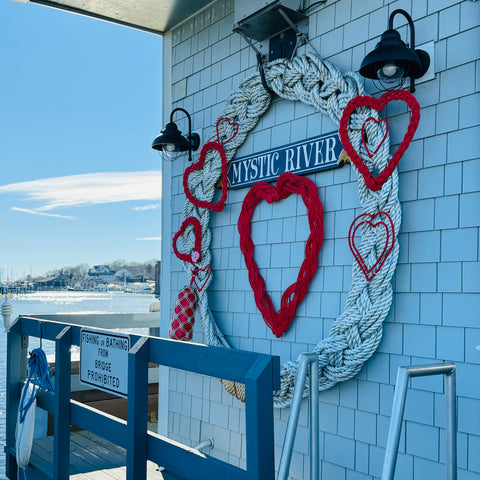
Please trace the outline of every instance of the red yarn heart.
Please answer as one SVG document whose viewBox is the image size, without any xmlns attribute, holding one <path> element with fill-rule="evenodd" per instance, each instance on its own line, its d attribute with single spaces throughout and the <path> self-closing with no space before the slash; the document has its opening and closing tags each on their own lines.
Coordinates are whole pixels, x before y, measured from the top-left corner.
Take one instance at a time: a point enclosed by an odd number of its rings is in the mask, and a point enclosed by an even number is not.
<svg viewBox="0 0 480 480">
<path fill-rule="evenodd" d="M 386 119 L 383 119 L 377 120 L 373 117 L 368 117 L 364 122 L 362 126 L 361 131 L 362 141 L 368 155 L 370 159 L 371 158 L 376 154 L 385 140 L 388 134 L 388 123 Z M 385 128 L 385 132 L 384 136 L 373 153 L 369 151 L 368 145 L 365 139 L 364 130 L 366 126 L 366 124 L 370 121 L 372 121 L 377 124 L 381 123 L 385 123 L 386 127 Z"/>
<path fill-rule="evenodd" d="M 218 212 L 224 209 L 227 196 L 227 162 L 225 152 L 221 144 L 214 142 L 207 142 L 202 148 L 199 160 L 186 168 L 183 178 L 183 184 L 186 197 L 187 197 L 192 204 L 200 208 L 207 208 L 213 211 Z M 200 200 L 193 196 L 190 191 L 188 185 L 188 178 L 191 172 L 201 169 L 204 165 L 207 151 L 213 149 L 219 152 L 221 159 L 221 168 L 222 194 L 220 200 L 215 203 Z"/>
<path fill-rule="evenodd" d="M 363 177 L 368 188 L 373 191 L 378 191 L 395 169 L 414 136 L 416 130 L 420 119 L 420 107 L 417 101 L 413 95 L 407 91 L 403 90 L 393 90 L 385 93 L 378 99 L 368 96 L 361 96 L 353 98 L 347 105 L 343 113 L 340 123 L 339 133 L 344 149 Z M 390 160 L 385 168 L 377 177 L 373 176 L 356 151 L 351 144 L 347 128 L 352 114 L 357 107 L 364 106 L 368 106 L 380 112 L 389 102 L 399 100 L 406 102 L 412 113 L 407 131 L 399 147 Z"/>
<path fill-rule="evenodd" d="M 210 263 L 203 268 L 202 269 L 198 268 L 194 269 L 192 277 L 191 282 L 190 284 L 194 283 L 199 293 L 202 291 L 210 277 L 212 269 Z M 197 283 L 198 273 L 201 272 L 205 272 L 206 270 L 207 274 L 205 278 Z"/>
<path fill-rule="evenodd" d="M 224 145 L 232 140 L 237 134 L 239 129 L 239 125 L 238 123 L 233 121 L 231 123 L 230 120 L 226 117 L 221 117 L 217 122 L 216 126 L 217 140 L 219 144 L 223 146 Z M 235 132 L 232 136 L 223 142 L 220 142 L 219 129 L 219 125 L 222 121 L 226 121 L 228 124 L 232 126 L 232 125 L 236 127 Z"/>
<path fill-rule="evenodd" d="M 276 188 L 264 182 L 259 182 L 252 186 L 244 200 L 239 218 L 238 227 L 240 235 L 240 247 L 244 257 L 249 276 L 249 281 L 253 291 L 256 304 L 261 313 L 266 324 L 272 331 L 276 337 L 280 337 L 289 327 L 295 315 L 297 307 L 306 295 L 309 284 L 315 273 L 318 265 L 318 257 L 323 238 L 323 211 L 316 185 L 308 178 L 289 173 L 284 173 L 277 179 Z M 270 297 L 265 290 L 265 281 L 258 271 L 258 267 L 253 257 L 254 247 L 251 237 L 251 220 L 255 206 L 264 199 L 269 204 L 288 197 L 291 193 L 300 194 L 307 209 L 310 234 L 307 240 L 305 250 L 305 258 L 302 264 L 296 281 L 286 289 L 281 298 L 281 307 L 276 313 Z"/>
<path fill-rule="evenodd" d="M 192 263 L 196 263 L 201 261 L 201 250 L 202 232 L 201 225 L 198 219 L 194 217 L 187 217 L 183 222 L 179 231 L 174 235 L 173 240 L 173 248 L 174 252 L 179 259 L 186 262 Z M 195 240 L 195 251 L 191 254 L 183 254 L 178 251 L 177 246 L 177 241 L 180 236 L 184 233 L 186 229 L 190 225 L 194 226 Z"/>
<path fill-rule="evenodd" d="M 348 238 L 349 240 L 349 246 L 367 280 L 370 281 L 379 272 L 392 250 L 395 242 L 395 234 L 394 225 L 392 220 L 388 213 L 381 211 L 374 214 L 364 213 L 355 218 L 349 230 Z M 384 248 L 377 260 L 371 267 L 367 267 L 365 262 L 355 244 L 355 236 L 358 229 L 363 224 L 367 224 L 373 228 L 380 226 L 384 227 L 386 232 L 386 239 Z M 383 221 L 378 221 L 376 224 L 371 222 L 379 215 L 385 216 L 388 221 L 388 225 Z M 363 218 L 369 218 L 369 220 Z"/>
</svg>

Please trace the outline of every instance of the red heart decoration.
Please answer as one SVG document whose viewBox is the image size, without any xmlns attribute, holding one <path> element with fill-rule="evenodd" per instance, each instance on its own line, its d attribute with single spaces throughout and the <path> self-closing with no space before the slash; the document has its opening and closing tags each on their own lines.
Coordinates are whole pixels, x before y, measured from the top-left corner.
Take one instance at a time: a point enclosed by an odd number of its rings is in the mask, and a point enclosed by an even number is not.
<svg viewBox="0 0 480 480">
<path fill-rule="evenodd" d="M 238 123 L 233 121 L 231 123 L 230 120 L 226 117 L 221 117 L 217 122 L 216 126 L 217 140 L 218 143 L 223 146 L 224 145 L 233 139 L 237 134 L 239 129 L 239 125 Z M 222 121 L 226 121 L 229 125 L 232 125 L 236 127 L 235 132 L 232 136 L 225 141 L 224 142 L 220 142 L 219 129 L 219 125 Z"/>
<path fill-rule="evenodd" d="M 383 119 L 377 120 L 373 117 L 368 117 L 365 121 L 362 126 L 361 131 L 362 141 L 368 155 L 370 159 L 371 158 L 376 154 L 385 140 L 388 134 L 388 123 L 386 119 Z M 381 123 L 385 123 L 386 127 L 385 130 L 385 134 L 384 136 L 373 153 L 371 153 L 368 147 L 368 145 L 365 138 L 364 131 L 366 125 L 369 121 L 373 121 L 377 124 Z"/>
<path fill-rule="evenodd" d="M 213 211 L 218 212 L 224 209 L 227 196 L 227 162 L 225 152 L 221 144 L 214 142 L 207 142 L 202 148 L 199 160 L 195 163 L 186 168 L 183 178 L 183 184 L 185 193 L 190 202 L 194 205 L 200 208 L 207 208 Z M 188 178 L 191 172 L 201 169 L 204 165 L 207 151 L 213 149 L 219 152 L 221 159 L 222 194 L 220 200 L 215 203 L 200 200 L 193 196 L 190 191 L 188 185 Z"/>
<path fill-rule="evenodd" d="M 199 293 L 202 291 L 206 284 L 211 274 L 212 269 L 210 263 L 203 268 L 201 270 L 200 268 L 196 268 L 193 272 L 191 283 L 195 284 L 196 288 Z M 205 278 L 197 283 L 198 273 L 200 272 L 204 272 L 207 271 L 207 274 Z"/>
<path fill-rule="evenodd" d="M 378 191 L 395 169 L 414 136 L 416 130 L 420 119 L 420 107 L 414 96 L 410 93 L 404 90 L 393 90 L 385 93 L 378 99 L 368 96 L 361 96 L 353 98 L 347 105 L 343 113 L 340 123 L 339 133 L 344 149 L 363 177 L 368 188 L 373 191 Z M 355 109 L 360 106 L 368 106 L 380 112 L 390 101 L 400 100 L 406 102 L 412 113 L 407 131 L 399 147 L 390 160 L 385 168 L 377 177 L 373 176 L 356 151 L 351 144 L 348 134 L 348 125 L 350 117 Z"/>
<path fill-rule="evenodd" d="M 174 252 L 179 259 L 186 262 L 192 263 L 196 263 L 201 261 L 201 242 L 202 238 L 201 233 L 201 225 L 198 219 L 194 217 L 187 217 L 183 222 L 179 231 L 174 235 L 173 240 L 173 248 Z M 183 254 L 178 251 L 177 246 L 177 241 L 180 236 L 184 233 L 186 229 L 190 225 L 194 226 L 195 238 L 195 251 L 191 254 Z"/>
<path fill-rule="evenodd" d="M 297 307 L 306 295 L 309 284 L 315 273 L 318 265 L 318 257 L 323 238 L 323 210 L 316 185 L 308 178 L 289 173 L 284 173 L 277 179 L 276 188 L 265 182 L 259 182 L 252 186 L 244 200 L 239 218 L 238 227 L 240 235 L 240 246 L 249 275 L 249 281 L 253 291 L 256 304 L 261 313 L 266 324 L 272 331 L 276 337 L 280 337 L 289 327 L 295 315 Z M 300 194 L 307 209 L 309 225 L 311 231 L 306 243 L 305 252 L 305 258 L 302 264 L 296 281 L 286 289 L 281 298 L 281 307 L 276 313 L 270 297 L 265 290 L 265 281 L 259 273 L 257 265 L 253 257 L 254 247 L 251 237 L 251 220 L 255 206 L 264 199 L 269 204 L 288 197 L 292 193 Z"/>
<path fill-rule="evenodd" d="M 348 238 L 349 240 L 349 246 L 367 280 L 370 281 L 379 272 L 392 250 L 395 242 L 395 231 L 393 222 L 388 213 L 381 211 L 374 214 L 364 213 L 355 218 L 349 230 Z M 369 268 L 362 257 L 355 244 L 355 236 L 358 229 L 363 224 L 367 224 L 373 228 L 380 226 L 384 227 L 386 232 L 386 239 L 384 248 L 381 254 L 373 265 Z M 388 225 L 383 220 L 376 223 L 371 222 L 379 215 L 385 216 L 388 221 Z"/>
</svg>

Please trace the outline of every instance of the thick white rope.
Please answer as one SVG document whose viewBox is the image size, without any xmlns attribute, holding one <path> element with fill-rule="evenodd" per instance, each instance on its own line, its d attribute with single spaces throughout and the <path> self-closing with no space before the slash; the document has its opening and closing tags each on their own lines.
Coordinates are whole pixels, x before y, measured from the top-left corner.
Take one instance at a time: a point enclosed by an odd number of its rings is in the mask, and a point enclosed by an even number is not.
<svg viewBox="0 0 480 480">
<path fill-rule="evenodd" d="M 344 312 L 333 323 L 329 336 L 318 343 L 313 350 L 319 357 L 320 390 L 325 390 L 356 375 L 364 364 L 374 353 L 382 337 L 382 323 L 389 311 L 392 300 L 391 280 L 396 268 L 398 256 L 398 244 L 395 240 L 394 248 L 375 277 L 369 282 L 354 259 L 352 270 L 352 284 L 347 298 Z M 266 80 L 271 89 L 282 98 L 303 102 L 313 106 L 338 124 L 344 109 L 351 99 L 364 93 L 362 82 L 355 73 L 342 74 L 337 67 L 313 54 L 308 54 L 289 61 L 282 59 L 268 64 L 266 70 Z M 238 135 L 224 146 L 228 162 L 232 159 L 237 149 L 270 105 L 270 96 L 262 86 L 259 74 L 255 74 L 242 82 L 238 90 L 231 95 L 221 116 L 236 121 L 239 125 Z M 400 229 L 401 211 L 398 196 L 398 174 L 396 169 L 378 192 L 370 191 L 354 165 L 350 164 L 357 174 L 359 199 L 365 213 L 375 214 L 381 211 L 388 213 L 392 219 L 396 237 Z M 361 129 L 368 116 L 378 119 L 378 112 L 368 107 L 361 107 L 352 115 L 348 129 L 351 143 L 371 171 L 380 171 L 388 164 L 390 143 L 388 134 L 373 159 L 368 157 L 362 142 Z M 219 154 L 213 150 L 207 153 L 204 167 L 190 174 L 188 183 L 191 193 L 200 200 L 211 201 L 215 193 L 215 186 L 221 174 L 221 164 Z M 214 319 L 209 307 L 207 288 L 212 279 L 213 272 L 199 296 L 199 309 L 206 343 L 210 345 L 230 347 Z M 281 366 L 281 389 L 274 393 L 274 405 L 280 409 L 291 404 L 299 363 L 298 358 Z M 368 265 L 373 265 L 383 252 L 386 239 L 380 229 L 362 228 L 362 240 L 358 250 Z M 209 225 L 210 210 L 196 207 L 187 200 L 183 212 L 183 217 L 196 216 L 202 225 L 202 268 L 211 263 L 211 232 Z M 365 129 L 371 144 L 380 144 L 385 135 L 384 123 L 367 122 Z M 185 251 L 190 252 L 194 251 L 194 232 L 188 229 L 182 237 Z M 223 121 L 220 126 L 226 138 L 231 136 L 233 128 Z M 184 268 L 189 279 L 191 275 L 191 264 L 184 262 Z M 217 141 L 215 128 L 207 141 Z M 308 395 L 308 383 L 303 394 Z"/>
</svg>

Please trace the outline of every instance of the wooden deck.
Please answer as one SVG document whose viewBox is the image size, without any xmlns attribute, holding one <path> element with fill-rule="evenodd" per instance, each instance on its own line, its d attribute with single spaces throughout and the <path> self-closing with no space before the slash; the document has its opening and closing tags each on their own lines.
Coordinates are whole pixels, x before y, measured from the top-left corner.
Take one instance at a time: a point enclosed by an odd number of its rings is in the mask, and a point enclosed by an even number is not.
<svg viewBox="0 0 480 480">
<path fill-rule="evenodd" d="M 70 478 L 77 480 L 109 480 L 126 478 L 126 450 L 87 431 L 79 431 L 71 434 L 70 473 Z M 53 456 L 53 436 L 35 439 L 30 460 L 30 465 L 43 472 L 49 477 L 53 478 L 52 460 Z M 157 465 L 149 461 L 147 465 L 147 479 L 152 480 L 184 480 L 177 476 L 165 471 L 160 472 Z"/>
</svg>

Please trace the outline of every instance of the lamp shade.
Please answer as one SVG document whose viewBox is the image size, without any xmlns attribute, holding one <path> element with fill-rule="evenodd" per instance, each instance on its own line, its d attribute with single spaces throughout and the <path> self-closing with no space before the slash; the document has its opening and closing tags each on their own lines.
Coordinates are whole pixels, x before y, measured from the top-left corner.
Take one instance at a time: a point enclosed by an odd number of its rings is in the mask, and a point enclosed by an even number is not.
<svg viewBox="0 0 480 480">
<path fill-rule="evenodd" d="M 375 79 L 379 78 L 377 73 L 387 66 L 392 73 L 392 77 L 398 77 L 391 68 L 393 65 L 402 70 L 404 76 L 412 76 L 416 79 L 423 74 L 428 68 L 428 64 L 426 70 L 419 56 L 418 52 L 408 47 L 401 39 L 399 32 L 393 29 L 388 29 L 383 33 L 380 41 L 376 46 L 376 48 L 365 57 L 360 67 L 360 74 L 366 78 Z"/>
<path fill-rule="evenodd" d="M 189 151 L 191 148 L 189 141 L 184 137 L 178 129 L 176 124 L 173 122 L 169 122 L 161 132 L 160 135 L 155 138 L 152 144 L 152 148 L 158 150 L 166 150 L 170 152 L 178 152 Z"/>
</svg>

